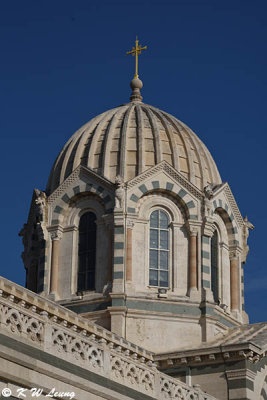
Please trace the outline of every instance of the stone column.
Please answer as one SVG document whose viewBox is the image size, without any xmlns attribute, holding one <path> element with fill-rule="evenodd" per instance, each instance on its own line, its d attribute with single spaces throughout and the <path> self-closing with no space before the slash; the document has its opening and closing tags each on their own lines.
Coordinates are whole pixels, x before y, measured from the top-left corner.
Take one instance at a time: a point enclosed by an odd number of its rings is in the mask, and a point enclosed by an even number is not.
<svg viewBox="0 0 267 400">
<path fill-rule="evenodd" d="M 196 231 L 192 231 L 190 232 L 189 251 L 189 292 L 197 290 L 198 283 L 197 280 L 197 233 Z"/>
<path fill-rule="evenodd" d="M 239 282 L 238 265 L 238 258 L 236 254 L 233 254 L 230 258 L 230 283 L 231 303 L 231 311 L 239 311 L 239 287 L 238 280 Z"/>
<path fill-rule="evenodd" d="M 112 282 L 112 270 L 113 252 L 113 228 L 109 223 L 108 227 L 109 243 L 108 261 L 107 281 L 108 282 Z"/>
<path fill-rule="evenodd" d="M 127 234 L 126 253 L 126 281 L 131 282 L 132 280 L 132 232 L 134 224 L 133 222 L 129 221 L 127 223 Z"/>
<path fill-rule="evenodd" d="M 59 252 L 60 246 L 59 242 L 62 236 L 62 232 L 58 230 L 51 232 L 52 246 L 51 266 L 50 285 L 50 294 L 56 298 L 58 294 L 58 282 Z"/>
</svg>

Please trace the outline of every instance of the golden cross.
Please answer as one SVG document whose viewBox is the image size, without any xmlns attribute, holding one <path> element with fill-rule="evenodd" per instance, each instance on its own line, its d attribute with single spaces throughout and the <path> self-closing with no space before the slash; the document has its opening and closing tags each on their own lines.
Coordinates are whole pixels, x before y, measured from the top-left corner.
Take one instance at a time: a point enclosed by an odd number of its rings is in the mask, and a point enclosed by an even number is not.
<svg viewBox="0 0 267 400">
<path fill-rule="evenodd" d="M 136 36 L 135 47 L 132 47 L 132 50 L 127 52 L 126 54 L 133 54 L 131 55 L 135 56 L 135 73 L 134 78 L 138 78 L 138 55 L 140 55 L 142 50 L 148 49 L 147 48 L 147 46 L 141 47 L 142 46 L 138 44 L 139 42 L 137 37 Z"/>
</svg>

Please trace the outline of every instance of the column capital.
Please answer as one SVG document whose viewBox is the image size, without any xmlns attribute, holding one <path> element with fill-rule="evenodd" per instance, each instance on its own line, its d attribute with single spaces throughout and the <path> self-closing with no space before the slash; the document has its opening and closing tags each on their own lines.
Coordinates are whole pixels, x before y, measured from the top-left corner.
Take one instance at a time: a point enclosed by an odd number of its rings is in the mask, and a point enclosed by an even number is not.
<svg viewBox="0 0 267 400">
<path fill-rule="evenodd" d="M 132 220 L 127 220 L 126 223 L 126 227 L 130 229 L 134 229 L 133 228 L 135 224 L 136 223 Z"/>
<path fill-rule="evenodd" d="M 52 241 L 56 240 L 60 240 L 62 237 L 62 231 L 56 230 L 58 231 L 54 231 L 50 232 L 50 234 Z"/>
<path fill-rule="evenodd" d="M 186 229 L 188 234 L 191 236 L 197 236 L 200 231 L 201 223 L 200 221 L 196 221 L 192 222 L 186 221 L 185 226 Z"/>
<path fill-rule="evenodd" d="M 230 260 L 233 259 L 237 259 L 240 255 L 242 251 L 242 249 L 238 246 L 230 246 L 229 251 L 229 256 Z"/>
<path fill-rule="evenodd" d="M 48 232 L 50 233 L 50 236 L 53 242 L 55 240 L 60 240 L 62 237 L 63 230 L 62 226 L 58 225 L 56 226 L 52 226 L 48 228 Z"/>
</svg>

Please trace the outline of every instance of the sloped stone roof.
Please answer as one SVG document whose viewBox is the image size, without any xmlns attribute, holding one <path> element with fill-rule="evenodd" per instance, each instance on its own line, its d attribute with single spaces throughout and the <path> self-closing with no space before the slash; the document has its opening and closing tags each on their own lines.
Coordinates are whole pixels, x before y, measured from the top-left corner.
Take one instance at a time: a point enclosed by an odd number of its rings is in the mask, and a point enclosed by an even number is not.
<svg viewBox="0 0 267 400">
<path fill-rule="evenodd" d="M 263 351 L 267 349 L 267 322 L 261 322 L 263 323 L 249 324 L 243 325 L 238 327 L 230 328 L 221 338 L 217 338 L 212 342 L 207 343 L 208 346 L 214 345 L 218 346 L 225 345 L 230 345 L 244 343 L 249 343 L 253 344 L 258 347 Z"/>
</svg>

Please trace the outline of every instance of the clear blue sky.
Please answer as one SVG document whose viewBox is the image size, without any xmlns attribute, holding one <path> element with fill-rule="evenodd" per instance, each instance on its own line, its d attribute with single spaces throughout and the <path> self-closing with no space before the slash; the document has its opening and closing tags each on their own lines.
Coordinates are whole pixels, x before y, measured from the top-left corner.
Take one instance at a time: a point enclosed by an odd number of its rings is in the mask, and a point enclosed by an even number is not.
<svg viewBox="0 0 267 400">
<path fill-rule="evenodd" d="M 133 75 L 133 58 L 124 54 L 132 47 L 136 34 L 141 42 L 149 47 L 140 58 L 140 76 L 144 83 L 143 93 L 144 101 L 171 113 L 191 127 L 207 145 L 217 163 L 223 181 L 228 181 L 243 215 L 247 215 L 256 228 L 251 234 L 249 242 L 251 250 L 245 268 L 246 306 L 251 322 L 267 320 L 266 215 L 267 189 L 266 185 L 267 69 L 267 1 L 228 0 L 126 1 L 84 1 L 78 0 L 10 1 L 0 3 L 0 47 L 1 51 L 0 74 L 1 87 L 0 94 L 1 169 L 2 175 L 1 194 L 1 275 L 24 285 L 24 270 L 20 255 L 22 247 L 18 232 L 27 219 L 33 188 L 44 189 L 53 161 L 68 138 L 83 124 L 97 114 L 127 101 L 130 94 L 129 83 Z"/>
</svg>

